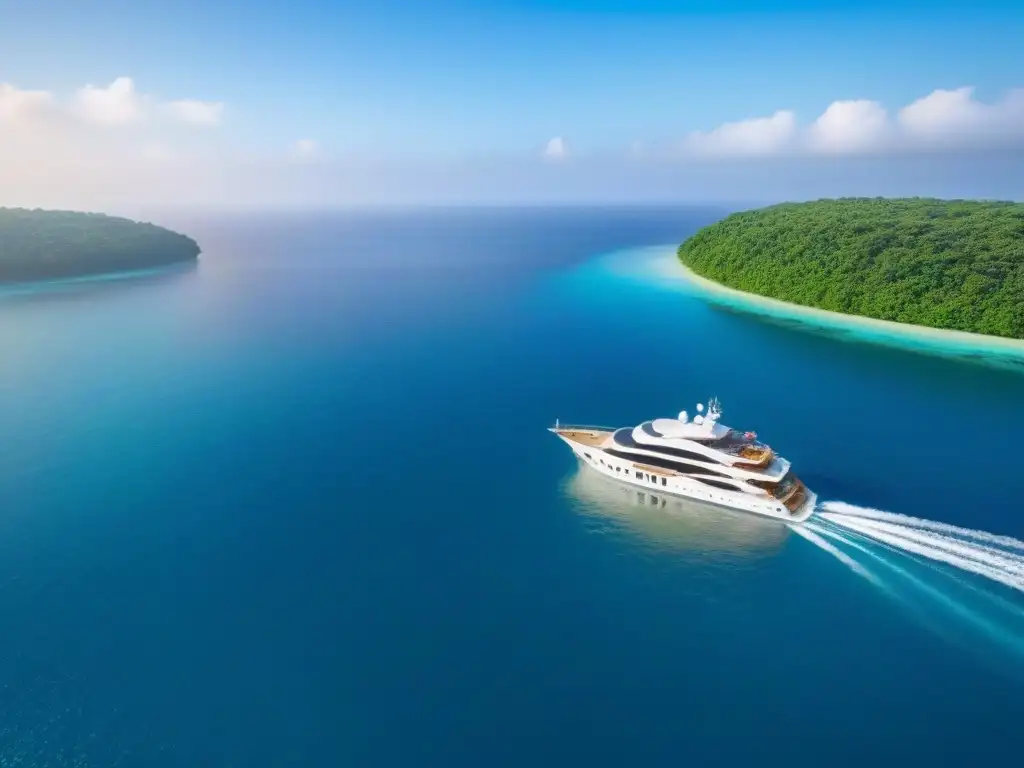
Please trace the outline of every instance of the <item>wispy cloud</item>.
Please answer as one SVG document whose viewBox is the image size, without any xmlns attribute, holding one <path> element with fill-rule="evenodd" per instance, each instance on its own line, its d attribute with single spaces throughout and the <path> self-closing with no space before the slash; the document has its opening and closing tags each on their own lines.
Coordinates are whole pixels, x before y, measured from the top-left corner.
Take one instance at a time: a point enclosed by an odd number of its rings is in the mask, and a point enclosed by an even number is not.
<svg viewBox="0 0 1024 768">
<path fill-rule="evenodd" d="M 221 121 L 225 105 L 221 102 L 204 101 L 193 99 L 184 99 L 169 102 L 165 106 L 168 113 L 181 122 L 209 126 L 218 125 Z"/>
<path fill-rule="evenodd" d="M 309 138 L 305 138 L 299 140 L 294 143 L 291 149 L 291 153 L 294 158 L 303 161 L 308 161 L 317 158 L 321 153 L 321 147 L 317 141 Z"/>
<path fill-rule="evenodd" d="M 546 159 L 556 161 L 565 159 L 568 153 L 568 147 L 564 139 L 559 136 L 549 140 L 544 148 L 543 155 Z"/>
<path fill-rule="evenodd" d="M 0 127 L 25 126 L 48 118 L 53 115 L 56 105 L 53 95 L 49 91 L 35 90 L 23 90 L 6 83 L 0 83 Z"/>
<path fill-rule="evenodd" d="M 191 99 L 164 101 L 139 92 L 132 77 L 121 76 L 104 86 L 89 84 L 77 89 L 70 98 L 63 101 L 50 91 L 21 89 L 9 83 L 0 83 L 0 125 L 9 127 L 47 120 L 98 126 L 126 126 L 165 117 L 174 122 L 201 125 L 215 125 L 220 123 L 224 109 L 224 103 Z"/>
<path fill-rule="evenodd" d="M 98 189 L 106 189 L 110 199 L 139 199 L 149 195 L 162 196 L 171 186 L 169 179 L 196 177 L 208 170 L 216 171 L 221 156 L 214 135 L 206 132 L 207 139 L 200 138 L 189 126 L 219 124 L 224 107 L 222 103 L 187 99 L 165 101 L 139 91 L 131 77 L 119 77 L 106 85 L 86 85 L 64 96 L 46 90 L 24 89 L 8 83 L 0 83 L 0 205 L 43 205 L 87 198 Z"/>
<path fill-rule="evenodd" d="M 799 199 L 810 194 L 951 194 L 1024 197 L 1024 150 L 1024 107 L 1024 90 L 1014 90 L 990 104 L 977 100 L 971 88 L 937 90 L 893 112 L 871 99 L 835 100 L 822 113 L 803 122 L 789 109 L 688 134 L 668 147 L 647 141 L 602 152 L 576 150 L 562 135 L 502 156 L 443 158 L 410 157 L 397 146 L 393 154 L 336 156 L 311 137 L 259 151 L 241 145 L 234 125 L 224 125 L 225 104 L 192 98 L 163 99 L 140 90 L 131 78 L 121 77 L 104 86 L 89 85 L 64 95 L 0 83 L 0 205 L 33 205 L 117 210 L 126 205 L 315 205 L 376 202 L 582 201 Z"/>
</svg>

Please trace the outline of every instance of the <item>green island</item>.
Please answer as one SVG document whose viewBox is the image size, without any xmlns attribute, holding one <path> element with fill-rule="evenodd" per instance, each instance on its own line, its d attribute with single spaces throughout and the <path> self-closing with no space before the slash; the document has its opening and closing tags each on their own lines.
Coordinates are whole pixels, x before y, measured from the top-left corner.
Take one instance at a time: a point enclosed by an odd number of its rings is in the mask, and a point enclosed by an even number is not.
<svg viewBox="0 0 1024 768">
<path fill-rule="evenodd" d="M 903 198 L 844 198 L 778 205 L 734 214 L 699 231 L 678 248 L 678 259 L 696 275 L 737 290 L 787 302 L 847 314 L 937 328 L 1024 339 L 1024 203 Z"/>
<path fill-rule="evenodd" d="M 0 282 L 7 283 L 58 279 L 157 268 L 196 260 L 200 252 L 198 244 L 190 238 L 155 225 L 101 214 L 71 212 L 0 208 Z"/>
</svg>

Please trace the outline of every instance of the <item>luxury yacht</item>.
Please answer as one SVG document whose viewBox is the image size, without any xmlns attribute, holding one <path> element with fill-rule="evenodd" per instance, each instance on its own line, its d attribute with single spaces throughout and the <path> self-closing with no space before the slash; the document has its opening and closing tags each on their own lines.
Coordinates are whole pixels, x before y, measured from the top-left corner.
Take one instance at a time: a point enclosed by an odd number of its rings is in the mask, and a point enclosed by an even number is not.
<svg viewBox="0 0 1024 768">
<path fill-rule="evenodd" d="M 802 522 L 811 515 L 817 498 L 791 471 L 790 462 L 759 441 L 754 432 L 739 432 L 720 423 L 721 409 L 718 399 L 712 399 L 705 410 L 703 403 L 696 406 L 697 414 L 691 419 L 684 410 L 675 418 L 660 418 L 632 427 L 615 428 L 557 424 L 549 429 L 566 442 L 583 463 L 604 474 L 635 485 L 791 522 Z"/>
</svg>

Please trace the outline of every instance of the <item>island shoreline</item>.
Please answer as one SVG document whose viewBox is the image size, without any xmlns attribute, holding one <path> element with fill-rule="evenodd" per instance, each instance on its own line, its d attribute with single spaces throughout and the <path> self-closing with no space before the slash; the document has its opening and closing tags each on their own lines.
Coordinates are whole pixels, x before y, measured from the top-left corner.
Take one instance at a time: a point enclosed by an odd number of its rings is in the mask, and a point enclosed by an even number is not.
<svg viewBox="0 0 1024 768">
<path fill-rule="evenodd" d="M 75 276 L 16 281 L 0 281 L 0 300 L 10 298 L 81 286 L 109 284 L 125 281 L 133 281 L 193 272 L 198 269 L 198 259 L 190 261 L 179 261 L 160 266 L 79 275 Z"/>
<path fill-rule="evenodd" d="M 864 339 L 878 341 L 924 342 L 925 347 L 940 351 L 966 353 L 986 353 L 1024 362 L 1024 340 L 948 329 L 929 327 L 842 313 L 788 302 L 738 290 L 700 276 L 682 262 L 676 252 L 676 246 L 665 246 L 665 250 L 651 259 L 651 266 L 659 276 L 683 284 L 694 293 L 729 307 L 772 318 L 793 320 L 827 330 L 845 330 L 856 329 L 873 332 L 875 336 Z"/>
<path fill-rule="evenodd" d="M 128 272 L 140 272 L 196 262 L 203 250 L 193 238 L 158 225 L 100 213 L 0 207 L 0 285 L 21 286 L 91 278 L 114 279 Z"/>
</svg>

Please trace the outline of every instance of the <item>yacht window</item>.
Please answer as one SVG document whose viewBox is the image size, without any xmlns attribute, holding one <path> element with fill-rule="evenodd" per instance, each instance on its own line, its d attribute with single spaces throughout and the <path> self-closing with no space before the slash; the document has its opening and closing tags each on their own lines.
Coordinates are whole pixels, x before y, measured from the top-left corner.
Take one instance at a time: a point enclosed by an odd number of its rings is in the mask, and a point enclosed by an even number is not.
<svg viewBox="0 0 1024 768">
<path fill-rule="evenodd" d="M 700 466 L 666 458 L 661 456 L 643 455 L 611 448 L 607 449 L 607 453 L 616 458 L 635 461 L 641 463 L 691 475 L 716 476 L 728 479 L 728 475 L 705 466 Z"/>
<path fill-rule="evenodd" d="M 708 485 L 719 488 L 723 490 L 738 491 L 739 489 L 732 485 L 722 482 L 710 479 L 702 478 L 698 477 L 697 480 Z"/>
<path fill-rule="evenodd" d="M 712 464 L 721 464 L 725 463 L 719 458 L 692 451 L 685 450 L 672 446 L 661 444 L 637 443 L 632 436 L 632 428 L 623 428 L 614 433 L 613 440 L 618 446 L 631 449 L 640 449 L 677 458 L 695 460 Z M 645 433 L 654 437 L 664 437 L 651 429 L 644 428 Z M 692 442 L 705 442 L 694 438 Z"/>
<path fill-rule="evenodd" d="M 643 479 L 643 473 L 639 471 L 636 471 L 636 477 L 639 479 Z"/>
<path fill-rule="evenodd" d="M 588 453 L 584 453 L 584 455 L 588 460 L 592 460 L 592 458 L 590 454 Z"/>
<path fill-rule="evenodd" d="M 663 477 L 662 480 L 662 485 L 665 486 L 667 485 L 667 478 Z"/>
</svg>

